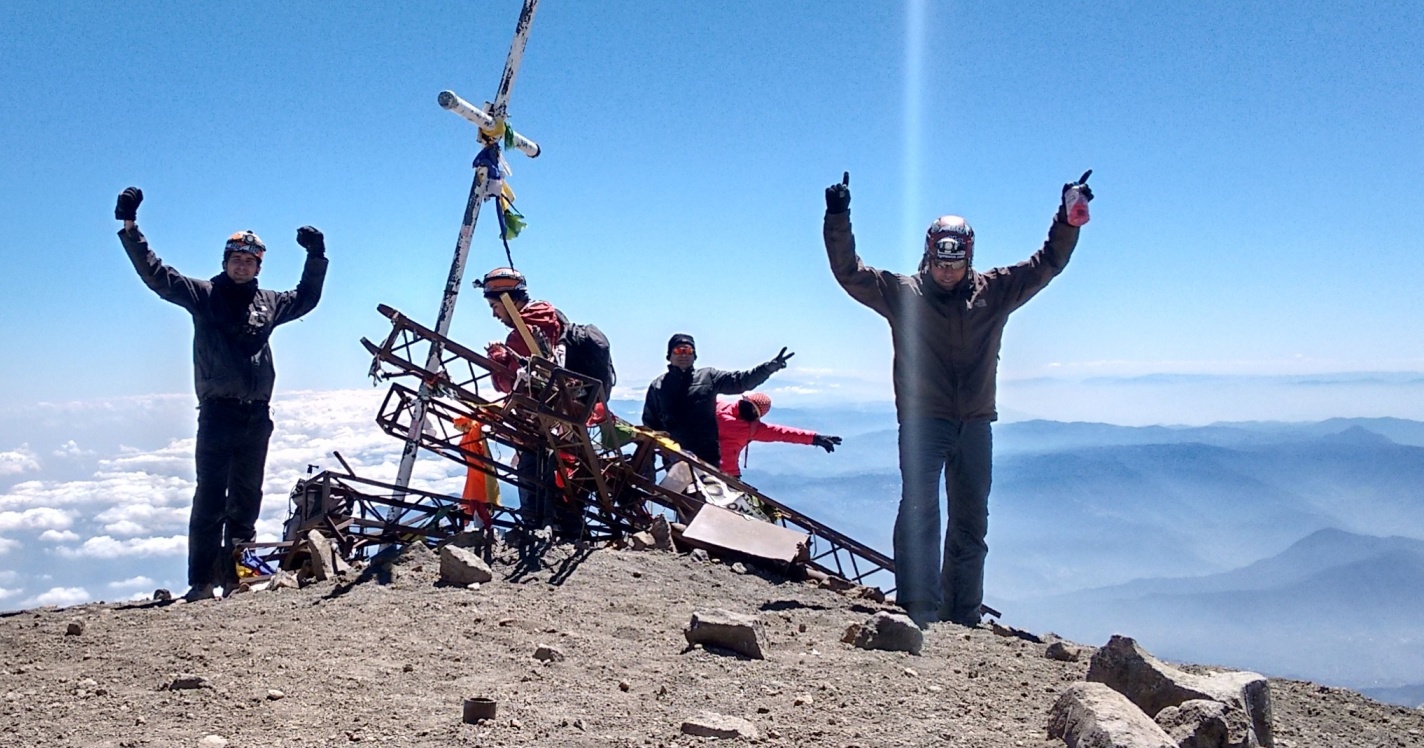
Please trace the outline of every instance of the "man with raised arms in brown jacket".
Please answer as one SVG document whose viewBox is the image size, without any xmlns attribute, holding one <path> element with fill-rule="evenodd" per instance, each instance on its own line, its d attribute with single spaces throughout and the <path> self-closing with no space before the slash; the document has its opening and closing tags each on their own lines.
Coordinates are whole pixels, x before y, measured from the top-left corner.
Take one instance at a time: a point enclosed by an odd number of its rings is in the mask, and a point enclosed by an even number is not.
<svg viewBox="0 0 1424 748">
<path fill-rule="evenodd" d="M 889 322 L 894 352 L 893 377 L 899 433 L 899 462 L 902 478 L 902 494 L 893 534 L 898 604 L 922 627 L 935 620 L 974 626 L 980 623 L 992 458 L 991 422 L 996 419 L 995 386 L 1002 332 L 1010 313 L 1022 306 L 1064 269 L 1078 240 L 1080 228 L 1069 224 L 1062 202 L 1042 247 L 1021 264 L 980 272 L 973 269 L 974 231 L 961 216 L 940 216 L 929 227 L 918 272 L 908 276 L 866 266 L 857 254 L 849 216 L 849 175 L 827 189 L 823 234 L 832 272 L 842 287 L 856 300 L 877 312 Z M 938 488 L 940 471 L 945 475 L 949 525 L 941 542 Z M 1063 193 L 1074 187 L 1088 200 L 1092 194 L 1085 184 L 1066 184 Z"/>
</svg>

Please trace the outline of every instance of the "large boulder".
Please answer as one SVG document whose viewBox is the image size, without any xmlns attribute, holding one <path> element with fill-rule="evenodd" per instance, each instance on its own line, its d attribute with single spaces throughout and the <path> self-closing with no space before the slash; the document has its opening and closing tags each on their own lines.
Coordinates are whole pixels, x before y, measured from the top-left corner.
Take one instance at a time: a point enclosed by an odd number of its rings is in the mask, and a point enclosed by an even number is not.
<svg viewBox="0 0 1424 748">
<path fill-rule="evenodd" d="M 723 648 L 753 659 L 764 659 L 767 641 L 762 624 L 753 616 L 716 609 L 694 612 L 684 635 L 690 646 L 698 644 Z"/>
<path fill-rule="evenodd" d="M 1251 733 L 1245 746 L 1272 748 L 1272 713 L 1268 681 L 1259 674 L 1241 671 L 1199 675 L 1188 673 L 1159 661 L 1129 637 L 1115 635 L 1091 657 L 1087 680 L 1104 684 L 1124 695 L 1148 715 L 1155 716 L 1168 707 L 1178 707 L 1191 700 L 1215 701 L 1244 714 Z"/>
<path fill-rule="evenodd" d="M 331 540 L 318 530 L 314 529 L 308 532 L 306 541 L 311 561 L 310 567 L 313 576 L 321 582 L 333 578 L 336 573 L 335 551 Z"/>
<path fill-rule="evenodd" d="M 441 548 L 439 558 L 440 579 L 443 583 L 458 586 L 466 586 L 476 583 L 485 584 L 494 578 L 491 569 L 475 551 L 465 548 L 448 545 Z"/>
<path fill-rule="evenodd" d="M 1244 712 L 1230 708 L 1221 702 L 1204 700 L 1189 700 L 1178 706 L 1166 707 L 1156 715 L 1155 722 L 1165 730 L 1180 748 L 1246 748 L 1251 745 L 1251 727 Z"/>
<path fill-rule="evenodd" d="M 684 734 L 712 738 L 741 738 L 748 741 L 756 741 L 760 739 L 760 733 L 754 724 L 746 719 L 704 711 L 697 716 L 686 719 L 681 726 L 681 730 Z"/>
<path fill-rule="evenodd" d="M 903 651 L 918 656 L 923 648 L 924 636 L 923 631 L 906 615 L 881 610 L 864 623 L 852 625 L 846 632 L 842 640 L 859 648 L 892 651 Z"/>
<path fill-rule="evenodd" d="M 1049 738 L 1061 738 L 1069 748 L 1179 748 L 1170 736 L 1122 694 L 1105 685 L 1098 683 L 1078 682 L 1067 688 L 1050 709 L 1048 725 Z"/>
</svg>

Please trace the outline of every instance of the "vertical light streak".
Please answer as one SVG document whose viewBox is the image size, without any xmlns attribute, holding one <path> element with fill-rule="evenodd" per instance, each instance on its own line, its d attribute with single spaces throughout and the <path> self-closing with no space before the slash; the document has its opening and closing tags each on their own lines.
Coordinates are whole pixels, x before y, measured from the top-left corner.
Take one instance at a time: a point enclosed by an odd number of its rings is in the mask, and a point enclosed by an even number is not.
<svg viewBox="0 0 1424 748">
<path fill-rule="evenodd" d="M 919 262 L 921 250 L 920 232 L 927 221 L 923 216 L 923 142 L 924 78 L 928 0 L 907 0 L 905 29 L 905 58 L 902 151 L 903 194 L 902 209 L 902 251 L 910 253 L 904 261 L 912 270 Z"/>
</svg>

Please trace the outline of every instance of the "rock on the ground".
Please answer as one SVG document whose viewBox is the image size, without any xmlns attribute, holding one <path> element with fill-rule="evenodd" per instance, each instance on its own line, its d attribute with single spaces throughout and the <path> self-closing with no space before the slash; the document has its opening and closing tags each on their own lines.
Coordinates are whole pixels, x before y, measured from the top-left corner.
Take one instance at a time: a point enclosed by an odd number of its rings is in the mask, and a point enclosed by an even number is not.
<svg viewBox="0 0 1424 748">
<path fill-rule="evenodd" d="M 318 530 L 314 529 L 307 533 L 306 541 L 311 560 L 311 567 L 312 575 L 319 581 L 324 581 L 335 576 L 335 565 L 333 559 L 334 554 L 330 540 Z"/>
<path fill-rule="evenodd" d="M 923 646 L 924 638 L 923 633 L 908 616 L 881 610 L 864 623 L 854 625 L 848 629 L 843 640 L 859 648 L 909 652 L 914 655 L 920 655 Z"/>
<path fill-rule="evenodd" d="M 158 602 L 165 602 L 173 600 L 172 592 L 164 588 L 157 588 L 152 595 L 152 600 Z"/>
<path fill-rule="evenodd" d="M 560 649 L 547 645 L 541 645 L 534 651 L 534 657 L 540 661 L 549 662 L 561 662 L 565 660 L 566 656 Z"/>
<path fill-rule="evenodd" d="M 639 531 L 628 536 L 630 548 L 635 551 L 645 551 L 654 549 L 656 545 L 656 540 L 650 532 L 644 531 Z"/>
<path fill-rule="evenodd" d="M 1122 694 L 1103 684 L 1098 683 L 1078 682 L 1068 687 L 1049 710 L 1048 737 L 1062 739 L 1069 748 L 1179 748 L 1170 736 Z"/>
<path fill-rule="evenodd" d="M 389 573 L 391 582 L 397 584 L 409 583 L 420 584 L 433 582 L 437 577 L 439 560 L 435 553 L 422 542 L 416 542 L 405 545 L 397 551 L 388 550 L 381 553 L 372 561 Z"/>
<path fill-rule="evenodd" d="M 723 610 L 714 609 L 694 612 L 684 633 L 689 645 L 701 644 L 705 647 L 709 645 L 724 648 L 754 659 L 764 659 L 767 643 L 765 632 L 759 620 L 754 616 L 739 614 Z"/>
<path fill-rule="evenodd" d="M 482 584 L 493 580 L 492 570 L 476 552 L 466 548 L 447 545 L 440 549 L 440 580 L 447 584 L 462 586 L 478 583 Z"/>
<path fill-rule="evenodd" d="M 694 562 L 705 563 L 710 562 L 710 556 L 705 549 L 698 548 L 691 551 L 690 557 Z"/>
<path fill-rule="evenodd" d="M 682 724 L 681 731 L 686 734 L 703 737 L 722 738 L 742 738 L 746 740 L 760 740 L 759 728 L 746 719 L 704 711 L 697 716 L 686 719 Z"/>
<path fill-rule="evenodd" d="M 65 636 L 77 636 L 82 635 L 85 629 L 85 625 L 83 621 L 79 619 L 75 619 L 68 622 L 66 626 Z"/>
<path fill-rule="evenodd" d="M 1115 635 L 1091 657 L 1087 680 L 1102 683 L 1123 694 L 1149 716 L 1155 716 L 1165 708 L 1193 700 L 1207 700 L 1221 702 L 1229 708 L 1243 711 L 1251 727 L 1251 741 L 1247 745 L 1269 748 L 1273 745 L 1271 721 L 1272 713 L 1268 680 L 1255 673 L 1239 671 L 1199 675 L 1188 673 L 1159 661 L 1129 637 Z"/>
<path fill-rule="evenodd" d="M 172 681 L 168 687 L 169 690 L 189 690 L 207 688 L 211 687 L 207 678 L 197 675 L 184 673 L 179 675 Z"/>
<path fill-rule="evenodd" d="M 1079 648 L 1070 646 L 1061 641 L 1054 641 L 1047 646 L 1044 655 L 1049 659 L 1065 662 L 1077 662 L 1082 654 Z"/>
<path fill-rule="evenodd" d="M 225 748 L 230 744 L 228 740 L 220 736 L 211 734 L 201 739 L 198 743 L 199 748 Z"/>
<path fill-rule="evenodd" d="M 290 589 L 296 589 L 300 588 L 300 584 L 295 574 L 289 571 L 280 569 L 270 578 L 268 588 L 269 590 Z"/>
<path fill-rule="evenodd" d="M 1177 706 L 1166 707 L 1156 715 L 1155 720 L 1169 735 L 1177 745 L 1189 748 L 1248 748 L 1251 744 L 1251 727 L 1244 712 L 1230 708 L 1221 702 L 1206 700 L 1189 700 Z"/>
<path fill-rule="evenodd" d="M 674 550 L 671 526 L 666 517 L 660 515 L 655 516 L 649 527 L 648 531 L 654 539 L 654 547 L 659 550 L 670 551 Z"/>
</svg>

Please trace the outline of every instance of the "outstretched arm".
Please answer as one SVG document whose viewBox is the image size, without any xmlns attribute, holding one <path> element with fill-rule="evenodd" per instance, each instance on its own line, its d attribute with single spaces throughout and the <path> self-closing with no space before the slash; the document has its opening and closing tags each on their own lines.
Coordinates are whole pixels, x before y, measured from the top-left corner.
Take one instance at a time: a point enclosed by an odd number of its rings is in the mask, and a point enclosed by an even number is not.
<svg viewBox="0 0 1424 748">
<path fill-rule="evenodd" d="M 136 212 L 143 198 L 142 190 L 130 186 L 118 195 L 115 211 L 115 219 L 123 221 L 123 227 L 118 233 L 121 242 L 136 271 L 145 284 L 161 298 L 182 307 L 190 312 L 198 310 L 202 293 L 201 288 L 207 286 L 206 282 L 187 277 L 161 261 L 151 249 L 136 223 Z"/>
<path fill-rule="evenodd" d="M 812 431 L 760 421 L 754 427 L 751 431 L 752 441 L 790 443 L 808 445 L 812 444 L 817 434 Z"/>
<path fill-rule="evenodd" d="M 276 303 L 274 326 L 300 318 L 315 308 L 321 298 L 328 261 L 325 255 L 324 235 L 312 226 L 303 226 L 297 230 L 297 242 L 308 252 L 302 275 L 295 290 L 279 293 Z"/>
<path fill-rule="evenodd" d="M 1066 267 L 1079 239 L 1080 227 L 1070 224 L 1067 204 L 1070 191 L 1076 190 L 1084 203 L 1094 198 L 1091 190 L 1085 183 L 1090 171 L 1077 182 L 1065 184 L 1062 189 L 1060 204 L 1043 246 L 1025 261 L 1009 267 L 990 271 L 989 282 L 996 289 L 1008 311 L 1017 309 L 1039 292 Z"/>
<path fill-rule="evenodd" d="M 823 225 L 823 237 L 832 273 L 840 285 L 856 300 L 888 318 L 892 315 L 892 306 L 889 302 L 890 294 L 898 282 L 894 274 L 865 265 L 856 253 L 854 237 L 849 218 L 849 176 L 846 172 L 841 183 L 831 185 L 826 190 L 827 208 Z"/>
<path fill-rule="evenodd" d="M 740 394 L 758 387 L 776 372 L 786 368 L 788 360 L 795 355 L 784 346 L 774 358 L 750 370 L 730 372 L 712 369 L 713 388 L 716 393 L 728 395 Z"/>
</svg>

